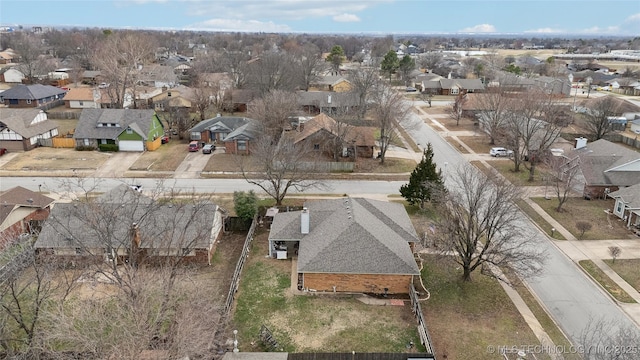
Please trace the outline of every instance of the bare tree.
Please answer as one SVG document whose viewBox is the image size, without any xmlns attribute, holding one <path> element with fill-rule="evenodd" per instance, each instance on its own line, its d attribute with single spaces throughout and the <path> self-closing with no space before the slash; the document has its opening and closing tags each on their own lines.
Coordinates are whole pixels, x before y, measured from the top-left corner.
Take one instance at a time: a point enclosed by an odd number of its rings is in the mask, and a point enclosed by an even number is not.
<svg viewBox="0 0 640 360">
<path fill-rule="evenodd" d="M 581 354 L 584 360 L 632 360 L 638 358 L 638 344 L 640 344 L 640 332 L 635 326 L 625 325 L 618 320 L 601 317 L 599 318 L 591 318 L 579 336 L 578 342 L 582 349 Z"/>
<path fill-rule="evenodd" d="M 503 87 L 488 87 L 484 93 L 475 94 L 475 97 L 481 118 L 481 121 L 483 128 L 489 136 L 491 145 L 495 144 L 497 139 L 503 135 L 511 110 L 509 106 L 509 100 Z"/>
<path fill-rule="evenodd" d="M 45 50 L 43 45 L 41 39 L 34 35 L 22 31 L 19 36 L 15 39 L 14 50 L 19 56 L 19 62 L 18 69 L 24 74 L 27 81 L 30 82 L 35 82 L 38 75 L 46 75 L 49 69 L 45 68 L 43 59 Z"/>
<path fill-rule="evenodd" d="M 379 71 L 375 68 L 359 68 L 358 70 L 352 71 L 348 74 L 348 79 L 352 84 L 351 92 L 357 95 L 358 101 L 358 118 L 363 119 L 368 109 L 368 105 L 374 91 L 380 82 Z"/>
<path fill-rule="evenodd" d="M 79 296 L 49 312 L 51 330 L 48 334 L 48 342 L 64 344 L 74 350 L 115 358 L 137 358 L 142 350 L 154 349 L 165 350 L 173 357 L 202 355 L 212 351 L 209 340 L 215 331 L 218 316 L 216 303 L 197 290 L 197 286 L 188 284 L 197 271 L 192 259 L 206 260 L 214 240 L 212 237 L 217 210 L 206 196 L 176 192 L 159 184 L 157 188 L 151 189 L 142 194 L 126 185 L 122 185 L 97 198 L 86 193 L 71 203 L 57 205 L 43 228 L 38 249 L 45 249 L 61 237 L 67 246 L 76 247 L 70 258 L 77 258 L 76 264 L 86 269 L 86 280 L 105 284 L 104 291 L 89 297 Z M 188 339 L 196 334 L 184 335 L 187 328 L 200 331 L 200 340 Z M 191 312 L 199 314 L 199 318 L 192 317 Z M 43 254 L 41 258 L 51 258 Z"/>
<path fill-rule="evenodd" d="M 572 159 L 562 156 L 548 156 L 544 161 L 548 169 L 548 176 L 558 201 L 557 212 L 561 212 L 563 206 L 569 198 L 569 196 L 577 180 L 577 177 L 580 171 L 578 156 Z"/>
<path fill-rule="evenodd" d="M 167 124 L 172 132 L 175 131 L 181 141 L 185 136 L 185 132 L 190 128 L 195 125 L 196 121 L 191 118 L 187 108 L 181 107 L 169 107 L 166 111 L 161 114 L 162 118 Z"/>
<path fill-rule="evenodd" d="M 428 52 L 424 54 L 421 54 L 418 58 L 417 63 L 420 68 L 423 68 L 429 70 L 434 69 L 437 65 L 442 59 L 442 54 L 437 52 Z"/>
<path fill-rule="evenodd" d="M 620 255 L 622 251 L 619 246 L 612 246 L 608 247 L 609 256 L 611 256 L 613 264 L 615 261 Z"/>
<path fill-rule="evenodd" d="M 450 118 L 456 121 L 456 126 L 459 126 L 459 122 L 463 117 L 463 108 L 466 101 L 464 94 L 458 94 L 455 99 L 453 103 L 448 107 L 447 111 Z"/>
<path fill-rule="evenodd" d="M 273 137 L 266 132 L 254 142 L 251 151 L 252 157 L 240 157 L 239 167 L 245 180 L 251 184 L 257 185 L 262 189 L 280 205 L 290 189 L 301 191 L 315 187 L 323 187 L 323 182 L 317 179 L 317 172 L 314 161 L 315 151 L 308 145 L 295 145 L 292 137 L 288 136 Z"/>
<path fill-rule="evenodd" d="M 579 238 L 582 239 L 583 239 L 585 232 L 591 230 L 592 226 L 593 225 L 589 222 L 585 221 L 577 221 L 575 224 L 576 228 L 580 233 Z"/>
<path fill-rule="evenodd" d="M 110 35 L 101 43 L 97 47 L 91 57 L 91 61 L 94 66 L 100 70 L 103 77 L 110 86 L 105 90 L 110 99 L 112 107 L 121 108 L 125 105 L 125 101 L 128 96 L 135 100 L 135 88 L 137 83 L 139 72 L 139 68 L 147 61 L 149 61 L 155 48 L 154 42 L 152 38 L 144 34 L 132 32 L 125 32 L 121 33 L 114 33 Z"/>
<path fill-rule="evenodd" d="M 533 245 L 520 226 L 522 221 L 514 201 L 520 198 L 519 189 L 503 178 L 498 176 L 487 177 L 468 163 L 456 169 L 447 187 L 448 191 L 439 200 L 439 217 L 437 221 L 436 246 L 443 255 L 453 255 L 454 261 L 463 268 L 462 280 L 471 281 L 471 273 L 483 265 L 496 266 L 509 269 L 520 275 L 531 275 L 537 273 L 544 261 L 544 254 Z"/>
<path fill-rule="evenodd" d="M 295 93 L 281 90 L 275 90 L 265 94 L 261 99 L 254 101 L 248 109 L 248 114 L 251 118 L 262 121 L 264 129 L 277 140 L 283 130 L 290 126 L 290 116 L 294 115 L 298 107 L 297 95 Z"/>
<path fill-rule="evenodd" d="M 620 103 L 614 98 L 610 96 L 607 96 L 602 98 L 593 100 L 593 105 L 589 107 L 585 113 L 585 120 L 584 125 L 595 140 L 601 139 L 608 134 L 613 131 L 613 127 L 609 117 L 615 116 L 619 114 L 619 107 Z"/>
<path fill-rule="evenodd" d="M 12 247 L 14 251 L 2 253 L 3 261 L 6 265 L 3 269 L 3 276 L 0 280 L 0 325 L 0 347 L 9 357 L 21 354 L 36 358 L 44 349 L 43 339 L 48 327 L 43 319 L 45 313 L 53 307 L 63 304 L 69 295 L 78 284 L 76 281 L 82 273 L 75 269 L 60 270 L 52 264 L 45 261 L 36 261 L 32 243 Z"/>
<path fill-rule="evenodd" d="M 270 51 L 262 53 L 260 57 L 254 60 L 248 64 L 248 74 L 246 83 L 247 87 L 257 90 L 261 94 L 266 94 L 272 91 L 278 90 L 285 91 L 293 91 L 296 87 L 296 79 L 292 56 L 283 52 Z"/>
<path fill-rule="evenodd" d="M 533 181 L 537 163 L 543 158 L 560 135 L 562 129 L 566 124 L 567 119 L 562 115 L 562 109 L 554 98 L 538 90 L 533 90 L 514 99 L 511 115 L 509 119 L 509 138 L 514 150 L 514 171 L 519 172 L 519 164 L 524 164 L 529 171 L 529 181 Z M 524 159 L 529 159 L 528 165 L 522 161 Z"/>
<path fill-rule="evenodd" d="M 206 85 L 200 81 L 196 81 L 192 86 L 193 92 L 193 99 L 192 104 L 199 116 L 200 121 L 205 120 L 207 111 L 213 103 L 214 94 L 215 89 Z"/>
<path fill-rule="evenodd" d="M 301 85 L 301 89 L 308 91 L 310 84 L 319 79 L 321 74 L 325 72 L 328 67 L 326 62 L 321 58 L 319 49 L 312 44 L 306 44 L 302 47 L 293 51 L 294 63 L 299 73 L 298 77 Z"/>
<path fill-rule="evenodd" d="M 374 105 L 372 109 L 372 117 L 380 133 L 379 146 L 380 144 L 380 163 L 384 164 L 386 153 L 390 145 L 399 138 L 398 130 L 401 125 L 407 130 L 407 122 L 411 109 L 405 100 L 403 94 L 397 92 L 387 85 L 380 83 L 375 90 L 372 98 Z"/>
</svg>

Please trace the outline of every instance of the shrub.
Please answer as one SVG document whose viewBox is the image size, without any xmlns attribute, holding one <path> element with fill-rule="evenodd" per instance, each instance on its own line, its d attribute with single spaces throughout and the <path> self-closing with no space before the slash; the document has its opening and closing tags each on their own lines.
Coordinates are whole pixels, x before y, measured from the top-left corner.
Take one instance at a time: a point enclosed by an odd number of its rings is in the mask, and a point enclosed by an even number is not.
<svg viewBox="0 0 640 360">
<path fill-rule="evenodd" d="M 117 152 L 119 149 L 117 144 L 99 144 L 99 150 L 103 152 Z"/>
</svg>

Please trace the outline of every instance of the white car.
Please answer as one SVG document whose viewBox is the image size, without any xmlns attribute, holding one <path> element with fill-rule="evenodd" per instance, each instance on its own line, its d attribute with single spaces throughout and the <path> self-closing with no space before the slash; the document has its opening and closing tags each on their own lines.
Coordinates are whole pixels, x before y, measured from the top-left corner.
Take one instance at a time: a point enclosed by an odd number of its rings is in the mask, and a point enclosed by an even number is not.
<svg viewBox="0 0 640 360">
<path fill-rule="evenodd" d="M 489 154 L 494 157 L 509 157 L 513 156 L 513 151 L 507 149 L 503 147 L 495 147 L 490 150 Z"/>
</svg>

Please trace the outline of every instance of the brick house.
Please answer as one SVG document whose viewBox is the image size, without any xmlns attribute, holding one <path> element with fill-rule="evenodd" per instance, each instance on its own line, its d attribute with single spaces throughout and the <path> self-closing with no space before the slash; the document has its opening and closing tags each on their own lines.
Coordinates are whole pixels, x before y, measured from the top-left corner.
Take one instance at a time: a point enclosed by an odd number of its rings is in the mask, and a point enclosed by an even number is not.
<svg viewBox="0 0 640 360">
<path fill-rule="evenodd" d="M 569 154 L 570 159 L 579 156 L 580 172 L 584 179 L 583 192 L 583 196 L 589 198 L 606 198 L 607 195 L 622 188 L 634 185 L 640 183 L 640 153 L 603 139 L 587 144 L 586 139 L 578 139 L 576 148 Z"/>
<path fill-rule="evenodd" d="M 419 276 L 419 270 L 413 255 L 413 246 L 419 239 L 402 204 L 361 198 L 342 198 L 338 199 L 306 202 L 303 210 L 276 214 L 272 223 L 269 238 L 269 255 L 273 258 L 283 259 L 297 256 L 298 289 L 306 291 L 343 292 L 373 293 L 380 294 L 407 293 L 414 276 Z"/>
<path fill-rule="evenodd" d="M 222 142 L 233 132 L 250 122 L 255 121 L 255 120 L 244 117 L 224 116 L 217 116 L 215 117 L 201 121 L 192 128 L 188 130 L 191 141 L 197 141 L 206 143 L 215 142 Z"/>
<path fill-rule="evenodd" d="M 34 192 L 23 187 L 17 186 L 0 193 L 0 249 L 19 238 L 21 234 L 34 234 L 39 232 L 43 222 L 49 215 L 54 200 L 37 192 Z"/>
<path fill-rule="evenodd" d="M 123 184 L 104 194 L 95 200 L 87 202 L 59 203 L 52 210 L 34 246 L 37 256 L 63 264 L 94 263 L 105 261 L 115 261 L 119 263 L 133 260 L 134 255 L 137 263 L 159 264 L 180 256 L 182 262 L 203 265 L 210 264 L 216 243 L 222 234 L 224 212 L 218 205 L 208 202 L 201 202 L 192 204 L 167 202 L 162 204 Z M 89 227 L 86 220 L 98 216 L 102 220 Z"/>
</svg>

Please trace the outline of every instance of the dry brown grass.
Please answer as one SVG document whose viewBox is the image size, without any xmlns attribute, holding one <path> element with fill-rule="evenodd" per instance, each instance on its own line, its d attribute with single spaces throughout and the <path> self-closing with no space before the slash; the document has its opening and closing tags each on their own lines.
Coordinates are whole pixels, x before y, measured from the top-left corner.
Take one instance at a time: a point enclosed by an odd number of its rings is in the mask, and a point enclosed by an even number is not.
<svg viewBox="0 0 640 360">
<path fill-rule="evenodd" d="M 557 206 L 557 200 L 553 199 L 550 201 L 543 198 L 531 198 L 557 221 L 573 234 L 576 238 L 580 238 L 580 232 L 576 227 L 576 220 L 585 221 L 593 225 L 591 230 L 584 233 L 583 240 L 627 239 L 634 238 L 633 234 L 626 228 L 624 222 L 615 216 L 604 212 L 604 210 L 613 208 L 614 203 L 614 199 L 600 200 L 585 200 L 581 198 L 570 198 L 563 206 L 563 212 L 558 212 L 555 210 Z"/>
<path fill-rule="evenodd" d="M 491 148 L 500 145 L 491 145 L 489 138 L 486 134 L 479 133 L 475 136 L 458 136 L 458 140 L 459 139 L 472 149 L 475 153 L 484 154 L 488 154 Z"/>
<path fill-rule="evenodd" d="M 175 171 L 180 164 L 185 158 L 188 153 L 186 141 L 173 140 L 168 143 L 161 145 L 160 148 L 154 151 L 145 151 L 130 168 L 129 170 L 144 171 Z"/>
<path fill-rule="evenodd" d="M 604 260 L 616 273 L 639 292 L 640 292 L 640 259 L 616 259 L 615 261 L 608 259 Z"/>
<path fill-rule="evenodd" d="M 617 300 L 624 303 L 637 303 L 634 299 L 613 281 L 609 276 L 590 260 L 582 260 L 578 262 L 584 270 L 596 281 L 608 292 Z"/>
<path fill-rule="evenodd" d="M 78 169 L 76 170 L 94 170 L 98 168 L 109 158 L 109 154 L 96 151 L 77 151 L 74 149 L 61 149 L 45 147 L 39 147 L 27 152 L 21 153 L 6 164 L 2 169 L 12 171 L 26 170 L 39 171 L 64 170 Z"/>
</svg>

